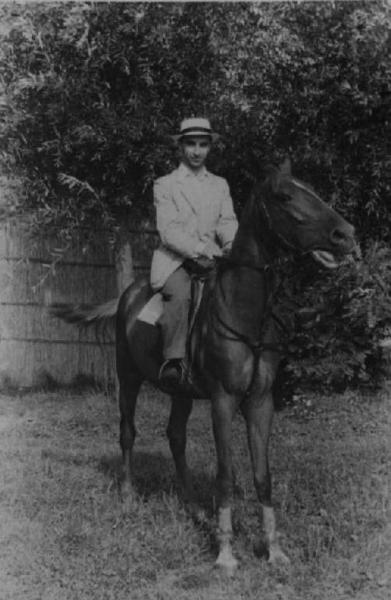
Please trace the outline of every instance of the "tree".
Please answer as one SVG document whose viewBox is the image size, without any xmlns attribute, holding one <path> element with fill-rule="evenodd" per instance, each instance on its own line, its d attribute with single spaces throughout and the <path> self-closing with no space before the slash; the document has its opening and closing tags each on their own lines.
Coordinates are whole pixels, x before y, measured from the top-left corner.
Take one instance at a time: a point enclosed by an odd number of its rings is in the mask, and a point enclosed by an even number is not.
<svg viewBox="0 0 391 600">
<path fill-rule="evenodd" d="M 331 3 L 277 4 L 103 4 L 43 5 L 3 7 L 4 25 L 1 63 L 3 88 L 3 154 L 10 170 L 18 170 L 29 193 L 23 197 L 21 208 L 35 213 L 40 224 L 57 222 L 68 231 L 78 224 L 99 222 L 115 229 L 131 210 L 143 210 L 149 203 L 152 180 L 172 167 L 176 158 L 168 137 L 184 114 L 208 114 L 226 137 L 213 166 L 229 178 L 238 206 L 244 202 L 250 185 L 259 175 L 261 163 L 276 160 L 289 151 L 300 174 L 313 181 L 319 191 L 331 196 L 366 236 L 387 237 L 391 214 L 386 201 L 390 188 L 389 164 L 390 70 L 390 8 L 381 2 L 339 2 Z"/>
</svg>

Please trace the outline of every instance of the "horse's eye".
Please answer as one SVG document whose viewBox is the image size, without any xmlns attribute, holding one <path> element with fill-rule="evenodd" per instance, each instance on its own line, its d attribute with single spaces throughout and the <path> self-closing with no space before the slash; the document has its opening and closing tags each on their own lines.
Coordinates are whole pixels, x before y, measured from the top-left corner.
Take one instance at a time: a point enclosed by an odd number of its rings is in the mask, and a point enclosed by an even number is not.
<svg viewBox="0 0 391 600">
<path fill-rule="evenodd" d="M 290 214 L 298 223 L 303 223 L 306 219 L 304 214 L 300 212 L 295 208 L 291 207 Z"/>
<path fill-rule="evenodd" d="M 291 196 L 287 193 L 280 193 L 279 195 L 279 199 L 283 202 L 287 202 L 291 200 Z"/>
</svg>

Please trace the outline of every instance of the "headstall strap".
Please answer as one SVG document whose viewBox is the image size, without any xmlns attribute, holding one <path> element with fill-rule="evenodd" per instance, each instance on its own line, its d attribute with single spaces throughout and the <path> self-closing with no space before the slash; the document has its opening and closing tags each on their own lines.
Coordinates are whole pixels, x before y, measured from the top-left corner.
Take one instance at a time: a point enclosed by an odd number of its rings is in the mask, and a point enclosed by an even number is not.
<svg viewBox="0 0 391 600">
<path fill-rule="evenodd" d="M 260 202 L 262 208 L 267 220 L 269 230 L 275 234 L 283 243 L 287 247 L 297 251 L 297 249 L 295 245 L 290 242 L 281 234 L 275 231 L 272 226 L 272 220 L 268 211 L 264 203 L 265 202 Z"/>
</svg>

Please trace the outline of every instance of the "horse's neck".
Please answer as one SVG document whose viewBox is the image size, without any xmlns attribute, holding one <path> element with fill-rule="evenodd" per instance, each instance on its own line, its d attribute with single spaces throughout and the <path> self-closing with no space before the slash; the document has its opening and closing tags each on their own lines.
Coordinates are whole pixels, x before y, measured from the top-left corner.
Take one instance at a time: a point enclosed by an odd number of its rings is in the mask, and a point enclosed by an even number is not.
<svg viewBox="0 0 391 600">
<path fill-rule="evenodd" d="M 272 256 L 267 245 L 267 241 L 270 235 L 265 227 L 248 212 L 244 214 L 234 241 L 230 255 L 232 267 L 222 275 L 222 283 L 223 295 L 220 299 L 220 308 L 229 320 L 237 329 L 254 337 L 256 325 L 263 322 L 268 303 L 271 299 L 272 287 L 272 271 L 266 267 L 272 262 Z"/>
<path fill-rule="evenodd" d="M 275 236 L 271 230 L 265 215 L 262 214 L 259 204 L 252 199 L 245 208 L 232 246 L 231 257 L 237 262 L 251 262 L 254 266 L 259 267 L 270 264 L 280 252 Z"/>
</svg>

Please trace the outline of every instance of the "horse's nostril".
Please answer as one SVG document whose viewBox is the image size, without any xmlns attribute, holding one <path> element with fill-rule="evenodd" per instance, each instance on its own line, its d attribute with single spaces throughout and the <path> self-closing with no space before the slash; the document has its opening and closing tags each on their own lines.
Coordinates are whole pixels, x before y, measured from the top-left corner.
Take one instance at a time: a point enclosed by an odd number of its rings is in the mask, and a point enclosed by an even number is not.
<svg viewBox="0 0 391 600">
<path fill-rule="evenodd" d="M 347 235 L 342 229 L 336 228 L 331 232 L 330 237 L 331 241 L 336 244 L 340 244 L 345 242 L 347 238 Z"/>
</svg>

